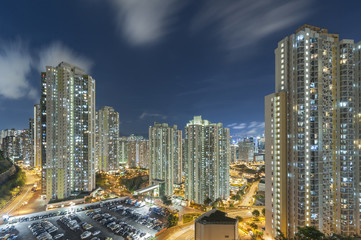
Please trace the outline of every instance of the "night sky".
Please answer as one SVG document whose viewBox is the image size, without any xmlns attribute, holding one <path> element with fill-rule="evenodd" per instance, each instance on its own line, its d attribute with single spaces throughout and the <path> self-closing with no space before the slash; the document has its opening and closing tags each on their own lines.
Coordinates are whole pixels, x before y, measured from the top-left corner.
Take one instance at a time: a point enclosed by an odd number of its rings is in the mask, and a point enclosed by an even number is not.
<svg viewBox="0 0 361 240">
<path fill-rule="evenodd" d="M 212 122 L 220 122 L 231 128 L 232 136 L 260 135 L 264 128 L 264 96 L 274 92 L 274 50 L 280 40 L 304 24 L 308 24 L 326 28 L 332 33 L 340 33 L 340 39 L 354 39 L 361 42 L 361 1 L 291 0 L 207 0 L 203 1 L 179 0 L 64 0 L 60 1 L 22 0 L 2 0 L 0 6 L 0 129 L 12 128 L 21 129 L 28 127 L 28 119 L 33 116 L 33 105 L 39 102 L 40 94 L 40 72 L 48 65 L 56 66 L 61 60 L 83 67 L 96 81 L 96 101 L 97 109 L 104 105 L 111 106 L 120 113 L 120 135 L 139 134 L 147 137 L 148 128 L 154 121 L 175 124 L 181 129 L 197 114 Z"/>
</svg>

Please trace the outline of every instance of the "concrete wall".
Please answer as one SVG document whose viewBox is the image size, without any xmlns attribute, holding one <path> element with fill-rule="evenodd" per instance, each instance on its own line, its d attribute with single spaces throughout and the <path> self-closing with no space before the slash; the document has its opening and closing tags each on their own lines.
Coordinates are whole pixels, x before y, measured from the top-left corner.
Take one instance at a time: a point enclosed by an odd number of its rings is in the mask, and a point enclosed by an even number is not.
<svg viewBox="0 0 361 240">
<path fill-rule="evenodd" d="M 195 223 L 195 240 L 237 240 L 239 239 L 238 234 L 238 224 L 233 225 L 225 224 L 205 224 Z"/>
</svg>

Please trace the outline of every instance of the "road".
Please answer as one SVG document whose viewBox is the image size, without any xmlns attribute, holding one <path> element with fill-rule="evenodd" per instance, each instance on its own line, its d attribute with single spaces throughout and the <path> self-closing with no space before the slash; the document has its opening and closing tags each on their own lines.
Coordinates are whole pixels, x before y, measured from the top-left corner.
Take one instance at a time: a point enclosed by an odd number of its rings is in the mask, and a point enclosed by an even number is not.
<svg viewBox="0 0 361 240">
<path fill-rule="evenodd" d="M 2 221 L 4 215 L 20 215 L 40 210 L 41 211 L 38 206 L 39 206 L 40 202 L 34 203 L 36 199 L 34 199 L 34 192 L 32 191 L 31 190 L 35 182 L 39 182 L 39 178 L 32 172 L 24 170 L 26 174 L 26 182 L 24 186 L 19 195 L 14 198 L 7 206 L 0 211 L 0 221 Z M 28 202 L 29 204 L 25 206 L 21 206 L 24 202 Z M 36 194 L 40 196 L 39 189 Z"/>
<path fill-rule="evenodd" d="M 258 185 L 259 181 L 255 181 L 257 182 L 253 182 L 249 190 L 245 195 L 243 199 L 239 205 L 244 206 L 252 206 L 253 204 L 253 196 L 255 195 Z"/>
</svg>

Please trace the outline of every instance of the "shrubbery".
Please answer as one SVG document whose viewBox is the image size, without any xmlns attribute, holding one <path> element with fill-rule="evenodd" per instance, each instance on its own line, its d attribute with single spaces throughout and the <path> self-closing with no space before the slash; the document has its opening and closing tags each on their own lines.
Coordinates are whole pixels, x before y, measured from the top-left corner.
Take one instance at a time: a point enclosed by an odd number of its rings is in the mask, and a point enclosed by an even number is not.
<svg viewBox="0 0 361 240">
<path fill-rule="evenodd" d="M 22 169 L 17 166 L 16 167 L 16 173 L 9 177 L 9 179 L 4 183 L 0 186 L 0 207 L 3 207 L 12 197 L 12 196 L 16 194 L 15 191 L 17 187 L 22 188 L 20 187 L 24 186 L 26 180 L 26 176 Z"/>
</svg>

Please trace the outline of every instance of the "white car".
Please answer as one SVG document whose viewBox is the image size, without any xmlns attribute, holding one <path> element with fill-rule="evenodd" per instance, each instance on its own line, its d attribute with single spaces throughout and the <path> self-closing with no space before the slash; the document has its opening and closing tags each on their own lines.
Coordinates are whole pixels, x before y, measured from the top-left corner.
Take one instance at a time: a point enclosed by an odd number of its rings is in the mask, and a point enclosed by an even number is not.
<svg viewBox="0 0 361 240">
<path fill-rule="evenodd" d="M 62 233 L 56 235 L 55 234 L 54 239 L 59 239 L 63 237 L 65 235 Z"/>
<path fill-rule="evenodd" d="M 87 238 L 91 236 L 91 232 L 87 231 L 83 232 L 81 235 L 81 239 L 83 239 Z"/>
</svg>

